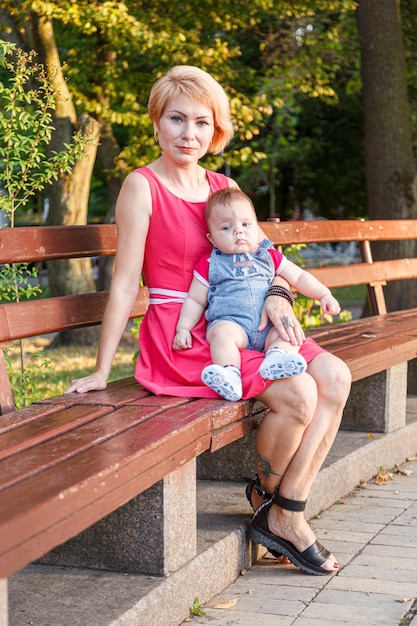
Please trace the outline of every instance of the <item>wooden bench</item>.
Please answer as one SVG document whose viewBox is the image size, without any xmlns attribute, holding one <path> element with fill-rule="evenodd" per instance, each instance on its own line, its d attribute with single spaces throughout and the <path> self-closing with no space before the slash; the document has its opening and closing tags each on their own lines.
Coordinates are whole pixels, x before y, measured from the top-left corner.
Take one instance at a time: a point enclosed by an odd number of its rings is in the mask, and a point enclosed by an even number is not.
<svg viewBox="0 0 417 626">
<path fill-rule="evenodd" d="M 131 378 L 111 383 L 106 390 L 83 395 L 72 394 L 47 399 L 15 412 L 5 364 L 0 358 L 0 579 L 4 579 L 38 558 L 47 563 L 164 575 L 174 572 L 196 555 L 196 459 L 205 452 L 216 452 L 254 430 L 263 416 L 264 407 L 257 401 L 230 402 L 213 400 L 156 397 L 144 390 Z M 417 220 L 413 221 L 321 221 L 261 224 L 267 235 L 278 245 L 317 242 L 358 241 L 364 255 L 363 262 L 343 266 L 318 268 L 310 270 L 331 288 L 368 283 L 374 316 L 310 331 L 318 342 L 348 362 L 354 380 L 367 385 L 367 393 L 352 393 L 351 417 L 346 427 L 387 432 L 405 424 L 407 362 L 417 356 L 417 310 L 386 313 L 382 290 L 385 281 L 417 277 L 417 259 L 371 262 L 369 241 L 417 238 Z M 36 262 L 59 258 L 110 256 L 115 254 L 116 234 L 114 225 L 4 229 L 0 232 L 0 263 L 25 261 Z M 13 340 L 100 323 L 107 297 L 103 292 L 0 305 L 0 346 Z M 149 302 L 146 288 L 141 289 L 130 317 L 143 316 Z M 6 595 L 5 582 L 0 587 Z"/>
</svg>

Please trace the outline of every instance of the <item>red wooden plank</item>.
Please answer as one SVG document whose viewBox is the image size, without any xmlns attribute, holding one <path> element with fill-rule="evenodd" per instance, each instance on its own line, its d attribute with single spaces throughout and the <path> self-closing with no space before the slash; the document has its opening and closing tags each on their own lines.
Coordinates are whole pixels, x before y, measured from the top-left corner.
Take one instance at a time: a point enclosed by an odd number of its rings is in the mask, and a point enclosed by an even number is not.
<svg viewBox="0 0 417 626">
<path fill-rule="evenodd" d="M 47 528 L 41 528 L 39 532 L 34 531 L 30 536 L 25 535 L 20 529 L 27 529 L 26 520 L 30 523 L 46 516 L 55 511 L 57 500 L 44 503 L 43 508 L 36 511 L 31 510 L 29 516 L 23 513 L 24 519 L 19 519 L 15 527 L 12 521 L 16 540 L 5 550 L 0 537 L 0 578 L 6 578 L 55 547 L 73 537 L 130 500 L 176 469 L 197 456 L 209 447 L 209 437 L 207 433 L 179 450 L 175 448 L 171 451 L 165 446 L 161 449 L 157 459 L 158 463 L 152 468 L 144 470 L 141 465 L 129 466 L 123 475 L 124 481 L 117 484 L 113 490 L 102 493 L 96 493 L 96 498 L 86 503 L 84 508 L 69 506 L 67 515 L 53 521 L 47 518 L 49 524 Z M 59 494 L 58 498 L 65 498 L 67 494 Z"/>
<path fill-rule="evenodd" d="M 396 280 L 403 280 L 417 277 L 417 258 L 410 259 L 401 259 L 382 261 L 376 261 L 372 263 L 360 263 L 343 266 L 334 266 L 313 268 L 309 268 L 308 271 L 318 278 L 322 282 L 330 288 L 341 287 L 364 284 L 372 284 L 383 283 Z"/>
<path fill-rule="evenodd" d="M 46 407 L 33 404 L 27 407 L 7 413 L 0 418 L 0 435 L 9 431 L 20 427 L 25 424 L 38 420 L 40 417 L 47 416 L 60 411 L 66 407 L 64 405 L 57 403 L 58 404 Z"/>
<path fill-rule="evenodd" d="M 60 411 L 54 411 L 37 419 L 36 422 L 32 421 L 24 423 L 19 427 L 0 436 L 0 460 L 22 452 L 47 441 L 60 436 L 67 432 L 78 428 L 82 425 L 94 420 L 103 415 L 112 411 L 112 407 L 101 407 L 76 406 Z M 3 487 L 3 481 L 6 477 L 7 468 L 0 477 L 0 491 Z M 40 468 L 42 464 L 41 457 L 36 459 L 36 464 Z M 34 453 L 29 452 L 30 456 Z M 46 459 L 49 463 L 50 458 Z"/>
<path fill-rule="evenodd" d="M 0 263 L 13 263 L 29 261 L 38 262 L 54 259 L 106 256 L 114 255 L 116 251 L 116 225 L 98 225 L 62 226 L 50 226 L 7 228 L 2 228 L 0 232 Z"/>
<path fill-rule="evenodd" d="M 219 430 L 213 432 L 211 442 L 210 451 L 214 452 L 227 445 L 237 440 L 256 429 L 258 427 L 264 416 L 264 412 L 255 414 L 249 415 L 239 421 L 230 424 Z"/>
<path fill-rule="evenodd" d="M 150 392 L 146 390 L 136 381 L 134 377 L 122 379 L 109 383 L 106 389 L 101 391 L 94 391 L 84 394 L 73 393 L 56 396 L 38 401 L 36 404 L 47 405 L 59 404 L 68 407 L 75 405 L 107 405 L 116 408 L 136 401 L 140 403 L 146 398 L 151 396 Z"/>
<path fill-rule="evenodd" d="M 0 493 L 0 553 L 4 554 L 15 546 L 35 536 L 70 516 L 79 519 L 78 523 L 71 526 L 71 537 L 111 510 L 124 503 L 119 499 L 109 505 L 106 495 L 118 490 L 122 493 L 125 482 L 132 482 L 128 491 L 128 500 L 141 491 L 144 484 L 153 484 L 165 475 L 161 468 L 163 463 L 170 465 L 172 456 L 182 456 L 181 450 L 187 449 L 187 458 L 191 449 L 194 456 L 199 454 L 209 447 L 210 417 L 202 410 L 192 411 L 193 403 L 180 413 L 174 409 L 159 415 L 157 419 L 148 420 L 113 438 L 47 469 L 39 477 L 33 476 L 15 486 L 12 500 L 8 489 Z M 84 525 L 82 511 L 87 506 L 96 510 L 95 518 Z M 114 413 L 118 421 L 131 419 L 132 409 L 124 408 Z M 69 538 L 59 535 L 54 538 L 55 545 Z M 96 509 L 98 500 L 102 498 L 100 510 Z M 0 570 L 0 576 L 6 575 Z"/>
<path fill-rule="evenodd" d="M 44 428 L 39 424 L 32 424 L 23 428 L 30 430 L 28 437 L 34 437 L 36 446 L 30 443 L 25 447 L 18 431 L 14 431 L 12 440 L 7 442 L 10 447 L 10 454 L 0 461 L 0 491 L 6 490 L 16 483 L 38 474 L 43 474 L 46 470 L 94 448 L 101 443 L 115 438 L 127 431 L 134 428 L 137 424 L 159 414 L 161 410 L 138 406 L 113 411 L 106 407 L 82 407 L 78 406 L 64 411 L 57 417 L 64 422 L 60 430 L 54 416 L 45 422 Z M 160 415 L 157 421 L 157 428 L 161 427 L 161 434 L 166 421 L 164 417 L 167 413 Z M 37 437 L 33 427 L 39 426 L 40 433 Z M 73 421 L 77 416 L 81 416 L 79 422 Z M 17 444 L 13 447 L 13 439 L 17 440 Z M 69 415 L 67 420 L 65 414 L 68 410 Z M 49 432 L 47 426 L 52 422 Z M 190 413 L 195 416 L 195 410 Z"/>
<path fill-rule="evenodd" d="M 82 294 L 39 299 L 16 303 L 5 303 L 0 305 L 0 342 L 12 340 L 66 330 L 79 328 L 85 326 L 97 325 L 101 323 L 108 297 L 108 292 L 95 292 L 97 293 Z M 142 317 L 147 310 L 149 299 L 147 289 L 141 287 L 129 318 Z"/>
<path fill-rule="evenodd" d="M 310 221 L 278 222 L 261 222 L 260 226 L 268 238 L 278 245 L 289 245 L 293 243 L 319 243 L 343 241 L 409 240 L 417 239 L 417 220 L 369 220 L 365 221 L 357 220 L 314 220 Z"/>
<path fill-rule="evenodd" d="M 40 261 L 61 258 L 114 255 L 116 250 L 116 225 L 100 225 L 23 227 L 10 229 L 1 229 L 0 238 L 0 263 L 28 261 Z M 353 241 L 376 240 L 413 239 L 417 238 L 417 220 L 377 220 L 373 221 L 347 220 L 314 220 L 310 221 L 286 222 L 261 222 L 262 227 L 267 236 L 278 244 L 285 245 L 295 242 L 307 243 L 312 242 Z"/>
</svg>

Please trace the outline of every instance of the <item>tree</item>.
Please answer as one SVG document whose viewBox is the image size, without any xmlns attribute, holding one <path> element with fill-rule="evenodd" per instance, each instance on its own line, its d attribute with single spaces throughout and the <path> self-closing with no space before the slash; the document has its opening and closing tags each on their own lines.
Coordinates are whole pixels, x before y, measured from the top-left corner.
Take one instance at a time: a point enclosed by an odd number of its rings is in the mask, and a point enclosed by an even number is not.
<svg viewBox="0 0 417 626">
<path fill-rule="evenodd" d="M 50 156 L 62 150 L 70 143 L 75 132 L 79 130 L 82 136 L 88 138 L 88 144 L 85 149 L 85 158 L 76 162 L 70 173 L 61 176 L 50 185 L 48 192 L 49 210 L 46 223 L 50 225 L 70 225 L 85 224 L 87 220 L 88 203 L 91 177 L 97 150 L 100 132 L 100 125 L 94 118 L 84 113 L 78 118 L 60 63 L 51 18 L 32 13 L 31 23 L 35 46 L 48 72 L 48 77 L 56 92 L 60 94 L 53 116 L 54 130 L 48 150 Z M 72 259 L 48 262 L 48 283 L 53 296 L 86 292 L 94 290 L 94 283 L 90 259 Z M 61 333 L 60 342 L 65 343 L 73 341 L 73 332 Z M 97 335 L 94 328 L 92 333 L 88 330 L 83 332 L 84 340 L 88 342 Z M 78 341 L 80 333 L 77 332 Z"/>
<path fill-rule="evenodd" d="M 361 63 L 365 133 L 365 166 L 369 217 L 376 219 L 417 218 L 417 174 L 413 148 L 411 117 L 407 89 L 407 77 L 399 0 L 360 0 L 358 4 L 357 19 L 361 53 Z M 416 291 L 399 282 L 388 285 L 388 300 L 394 310 L 417 306 Z M 416 256 L 417 242 L 411 241 L 384 245 L 383 255 L 398 258 L 405 256 Z"/>
</svg>

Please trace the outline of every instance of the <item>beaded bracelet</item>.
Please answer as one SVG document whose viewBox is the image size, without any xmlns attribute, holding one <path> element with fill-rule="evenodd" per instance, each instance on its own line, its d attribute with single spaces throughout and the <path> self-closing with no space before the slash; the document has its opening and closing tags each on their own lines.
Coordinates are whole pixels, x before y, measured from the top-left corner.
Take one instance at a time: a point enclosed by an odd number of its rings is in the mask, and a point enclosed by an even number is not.
<svg viewBox="0 0 417 626">
<path fill-rule="evenodd" d="M 294 297 L 291 292 L 291 291 L 282 286 L 278 285 L 272 285 L 268 290 L 266 296 L 266 297 L 271 296 L 278 296 L 286 298 L 291 305 L 292 307 L 294 304 Z"/>
</svg>

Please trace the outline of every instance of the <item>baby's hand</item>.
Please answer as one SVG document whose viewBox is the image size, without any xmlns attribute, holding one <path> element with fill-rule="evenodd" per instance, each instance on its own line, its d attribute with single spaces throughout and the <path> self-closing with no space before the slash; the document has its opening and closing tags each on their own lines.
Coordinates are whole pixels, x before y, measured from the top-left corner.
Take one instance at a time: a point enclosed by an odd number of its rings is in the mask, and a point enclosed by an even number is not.
<svg viewBox="0 0 417 626">
<path fill-rule="evenodd" d="M 188 349 L 192 347 L 192 337 L 191 332 L 185 329 L 178 329 L 174 338 L 173 343 L 173 350 L 183 350 Z"/>
<path fill-rule="evenodd" d="M 320 299 L 322 313 L 325 314 L 336 315 L 340 312 L 341 308 L 339 303 L 333 295 L 329 293 L 324 296 Z"/>
</svg>

